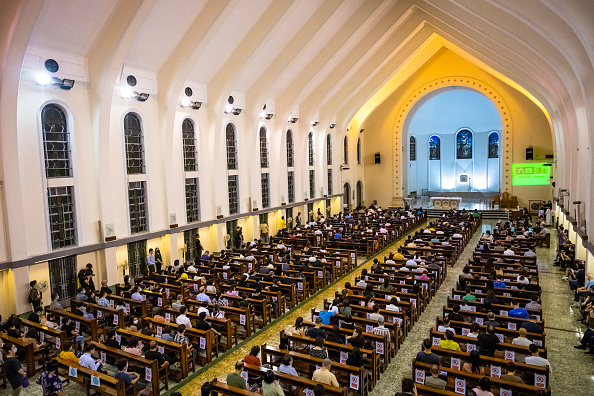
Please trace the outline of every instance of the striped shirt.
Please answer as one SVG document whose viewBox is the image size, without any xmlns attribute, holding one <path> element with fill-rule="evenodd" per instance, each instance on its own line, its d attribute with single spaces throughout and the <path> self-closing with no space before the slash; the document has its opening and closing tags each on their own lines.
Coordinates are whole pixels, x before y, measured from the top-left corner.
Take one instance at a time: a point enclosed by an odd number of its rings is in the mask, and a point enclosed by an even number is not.
<svg viewBox="0 0 594 396">
<path fill-rule="evenodd" d="M 382 336 L 386 336 L 387 337 L 387 341 L 390 342 L 390 330 L 384 326 L 376 326 L 378 327 L 374 327 L 373 333 L 376 335 Z"/>
</svg>

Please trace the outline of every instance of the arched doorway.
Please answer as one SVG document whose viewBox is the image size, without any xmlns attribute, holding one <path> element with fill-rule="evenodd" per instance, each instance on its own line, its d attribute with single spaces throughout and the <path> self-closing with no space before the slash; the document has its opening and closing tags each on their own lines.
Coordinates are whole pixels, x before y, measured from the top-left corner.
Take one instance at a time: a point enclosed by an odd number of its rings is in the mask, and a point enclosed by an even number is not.
<svg viewBox="0 0 594 396">
<path fill-rule="evenodd" d="M 360 207 L 362 204 L 362 199 L 363 189 L 362 182 L 360 181 L 358 181 L 356 185 L 356 201 L 357 207 Z"/>
<path fill-rule="evenodd" d="M 343 206 L 344 208 L 345 206 L 346 210 L 350 210 L 350 205 L 351 201 L 350 192 L 351 190 L 349 182 L 344 184 L 343 199 Z"/>
</svg>

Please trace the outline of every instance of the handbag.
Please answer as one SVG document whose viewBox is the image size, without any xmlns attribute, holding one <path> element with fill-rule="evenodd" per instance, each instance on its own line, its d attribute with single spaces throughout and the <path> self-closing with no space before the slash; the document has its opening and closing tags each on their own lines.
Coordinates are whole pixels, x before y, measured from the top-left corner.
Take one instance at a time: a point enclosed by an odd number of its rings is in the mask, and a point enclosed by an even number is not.
<svg viewBox="0 0 594 396">
<path fill-rule="evenodd" d="M 22 387 L 25 388 L 27 388 L 29 385 L 29 380 L 28 376 L 25 376 L 23 379 Z"/>
</svg>

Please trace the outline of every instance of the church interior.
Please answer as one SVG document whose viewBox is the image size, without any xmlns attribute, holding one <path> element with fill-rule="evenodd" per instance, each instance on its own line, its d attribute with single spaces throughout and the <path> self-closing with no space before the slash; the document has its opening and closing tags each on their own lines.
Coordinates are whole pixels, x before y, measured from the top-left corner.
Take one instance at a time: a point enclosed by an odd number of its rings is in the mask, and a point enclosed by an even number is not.
<svg viewBox="0 0 594 396">
<path fill-rule="evenodd" d="M 592 395 L 594 380 L 594 244 L 587 238 L 594 223 L 594 89 L 594 2 L 587 0 L 154 0 L 12 0 L 0 5 L 0 395 L 230 395 L 235 396 Z"/>
</svg>

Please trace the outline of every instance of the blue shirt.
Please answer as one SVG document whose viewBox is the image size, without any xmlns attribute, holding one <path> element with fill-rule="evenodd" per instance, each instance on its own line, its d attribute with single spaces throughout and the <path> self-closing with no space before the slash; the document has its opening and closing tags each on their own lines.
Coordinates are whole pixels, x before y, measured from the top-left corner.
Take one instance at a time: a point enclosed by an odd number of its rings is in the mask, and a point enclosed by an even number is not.
<svg viewBox="0 0 594 396">
<path fill-rule="evenodd" d="M 147 258 L 147 265 L 152 266 L 150 265 L 155 265 L 155 259 L 154 255 L 148 255 Z"/>
<path fill-rule="evenodd" d="M 342 239 L 342 234 L 338 233 L 335 233 L 334 235 L 334 239 Z"/>
<path fill-rule="evenodd" d="M 506 288 L 506 284 L 504 282 L 500 281 L 496 281 L 493 284 L 495 289 L 496 288 Z"/>
<path fill-rule="evenodd" d="M 510 310 L 508 314 L 509 317 L 524 319 L 528 319 L 529 317 L 529 315 L 526 309 L 522 308 L 517 308 Z"/>
<path fill-rule="evenodd" d="M 210 304 L 211 302 L 211 301 L 210 297 L 203 292 L 201 293 L 200 293 L 196 296 L 196 300 L 200 302 L 206 302 Z"/>
<path fill-rule="evenodd" d="M 334 312 L 328 311 L 321 311 L 320 313 L 319 311 L 319 316 L 322 320 L 322 323 L 325 325 L 329 325 L 330 321 L 330 319 L 334 316 Z"/>
</svg>

